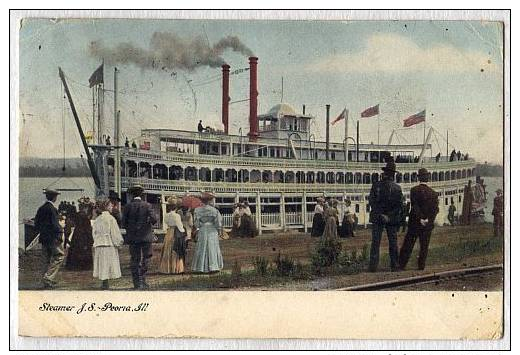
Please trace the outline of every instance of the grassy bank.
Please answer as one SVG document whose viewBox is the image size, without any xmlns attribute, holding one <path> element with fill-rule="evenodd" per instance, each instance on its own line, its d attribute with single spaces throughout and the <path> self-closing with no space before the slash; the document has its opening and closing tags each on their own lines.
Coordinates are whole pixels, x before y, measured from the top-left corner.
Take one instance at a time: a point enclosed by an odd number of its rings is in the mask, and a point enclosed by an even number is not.
<svg viewBox="0 0 520 355">
<path fill-rule="evenodd" d="M 340 288 L 352 285 L 420 274 L 415 268 L 415 258 L 418 248 L 417 244 L 410 261 L 408 270 L 397 273 L 390 273 L 388 258 L 388 244 L 384 236 L 381 245 L 381 256 L 379 273 L 367 273 L 368 251 L 370 244 L 370 228 L 357 231 L 355 238 L 339 241 L 339 253 L 332 255 L 326 250 L 319 257 L 317 254 L 318 240 L 302 233 L 286 233 L 268 234 L 252 239 L 237 239 L 220 241 L 225 264 L 224 271 L 215 275 L 163 275 L 156 273 L 162 244 L 153 244 L 153 254 L 148 281 L 153 290 L 219 290 L 232 289 L 236 290 L 257 289 L 304 290 Z M 503 259 L 502 238 L 492 238 L 492 226 L 488 224 L 474 226 L 440 227 L 435 229 L 431 239 L 427 267 L 423 273 L 473 266 L 501 263 Z M 33 251 L 20 256 L 19 287 L 23 289 L 36 289 L 40 287 L 39 275 L 41 268 L 39 251 Z M 60 272 L 59 289 L 70 290 L 84 289 L 88 290 L 99 289 L 99 281 L 92 278 L 92 270 L 72 271 L 64 269 Z M 127 290 L 131 288 L 128 248 L 124 247 L 120 254 L 123 277 L 110 283 L 113 290 Z M 188 252 L 187 263 L 188 271 L 195 246 L 191 246 Z M 400 232 L 398 245 L 402 245 L 404 234 Z M 332 259 L 333 263 L 319 261 Z"/>
</svg>

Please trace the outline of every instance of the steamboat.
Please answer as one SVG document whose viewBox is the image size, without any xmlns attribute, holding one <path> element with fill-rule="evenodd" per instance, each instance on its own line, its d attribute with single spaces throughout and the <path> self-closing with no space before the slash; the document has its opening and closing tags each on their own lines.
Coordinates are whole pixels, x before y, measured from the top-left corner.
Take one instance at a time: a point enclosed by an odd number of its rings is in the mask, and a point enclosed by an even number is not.
<svg viewBox="0 0 520 355">
<path fill-rule="evenodd" d="M 143 129 L 136 145 L 121 144 L 119 140 L 119 114 L 115 114 L 115 128 L 114 143 L 106 145 L 100 134 L 96 144 L 89 144 L 84 135 L 63 73 L 60 68 L 60 74 L 87 156 L 90 169 L 99 193 L 107 195 L 112 191 L 121 196 L 122 205 L 128 201 L 127 189 L 137 183 L 144 187 L 147 201 L 151 203 L 161 217 L 165 214 L 165 202 L 168 196 L 175 195 L 196 194 L 202 191 L 211 191 L 216 194 L 216 202 L 223 215 L 225 227 L 230 227 L 233 204 L 241 200 L 248 200 L 259 233 L 278 230 L 299 229 L 307 232 L 312 223 L 312 215 L 317 197 L 335 198 L 341 202 L 349 199 L 361 225 L 367 226 L 370 208 L 368 198 L 372 182 L 381 178 L 382 168 L 391 156 L 396 163 L 398 172 L 395 177 L 408 201 L 410 188 L 418 183 L 417 172 L 420 167 L 426 167 L 430 173 L 430 185 L 439 193 L 440 212 L 436 222 L 442 224 L 446 222 L 448 207 L 453 201 L 458 211 L 462 210 L 465 187 L 469 180 L 475 180 L 475 162 L 472 158 L 454 159 L 450 155 L 431 157 L 431 127 L 422 144 L 393 144 L 394 131 L 385 144 L 360 144 L 359 139 L 359 123 L 355 137 L 348 134 L 348 111 L 345 120 L 345 139 L 341 142 L 330 142 L 329 135 L 330 124 L 329 120 L 330 106 L 325 107 L 327 123 L 325 141 L 317 141 L 311 130 L 311 121 L 317 118 L 306 113 L 304 104 L 300 112 L 287 103 L 276 104 L 266 113 L 258 114 L 257 66 L 259 58 L 249 57 L 249 132 L 237 135 L 229 134 L 229 65 L 222 65 L 222 130 L 189 131 L 172 129 Z M 163 222 L 156 224 L 157 232 L 164 231 Z M 117 93 L 116 70 L 114 76 L 114 93 Z"/>
</svg>

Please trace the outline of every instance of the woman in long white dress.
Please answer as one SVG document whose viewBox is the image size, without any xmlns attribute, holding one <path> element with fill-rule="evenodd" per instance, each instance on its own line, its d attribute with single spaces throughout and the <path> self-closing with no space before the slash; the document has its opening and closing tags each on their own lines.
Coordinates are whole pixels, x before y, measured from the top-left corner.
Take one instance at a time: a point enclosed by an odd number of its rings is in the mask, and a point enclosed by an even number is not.
<svg viewBox="0 0 520 355">
<path fill-rule="evenodd" d="M 192 271 L 199 273 L 211 273 L 220 271 L 223 267 L 223 260 L 219 243 L 219 235 L 223 232 L 222 217 L 220 213 L 216 208 L 212 206 L 215 196 L 210 193 L 206 192 L 201 195 L 201 200 L 204 204 L 204 206 L 196 208 L 194 214 L 194 224 L 197 231 L 197 243 L 192 264 Z"/>
<path fill-rule="evenodd" d="M 121 276 L 118 248 L 123 245 L 123 239 L 119 227 L 115 218 L 110 213 L 112 206 L 111 202 L 107 199 L 100 199 L 96 204 L 97 216 L 92 225 L 93 247 L 94 251 L 93 266 L 93 276 L 102 281 L 102 289 L 109 289 L 109 280 L 120 278 Z"/>
<path fill-rule="evenodd" d="M 186 246 L 186 240 L 187 238 L 180 214 L 181 204 L 181 200 L 171 196 L 167 201 L 167 211 L 164 220 L 168 227 L 168 229 L 164 239 L 160 260 L 158 272 L 164 274 L 177 274 L 184 273 Z"/>
</svg>

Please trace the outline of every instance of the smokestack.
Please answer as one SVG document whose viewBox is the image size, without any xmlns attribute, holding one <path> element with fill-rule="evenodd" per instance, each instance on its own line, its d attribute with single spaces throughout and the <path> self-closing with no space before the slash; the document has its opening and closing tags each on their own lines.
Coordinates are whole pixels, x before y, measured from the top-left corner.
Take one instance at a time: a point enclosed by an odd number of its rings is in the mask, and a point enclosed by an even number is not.
<svg viewBox="0 0 520 355">
<path fill-rule="evenodd" d="M 225 134 L 228 134 L 229 120 L 229 100 L 230 102 L 229 93 L 229 78 L 230 66 L 226 64 L 222 64 L 222 69 L 222 122 L 224 129 Z"/>
<path fill-rule="evenodd" d="M 305 105 L 304 103 L 302 111 L 302 115 L 305 115 L 306 109 Z"/>
<path fill-rule="evenodd" d="M 250 127 L 249 136 L 251 141 L 255 141 L 258 136 L 258 129 L 257 106 L 258 105 L 257 98 L 258 94 L 257 87 L 257 67 L 258 57 L 249 57 L 250 71 L 250 95 L 249 99 L 250 103 L 250 110 L 249 121 Z"/>
<path fill-rule="evenodd" d="M 328 103 L 326 106 L 326 160 L 329 160 L 329 146 L 330 136 L 329 132 L 330 130 L 330 106 Z"/>
</svg>

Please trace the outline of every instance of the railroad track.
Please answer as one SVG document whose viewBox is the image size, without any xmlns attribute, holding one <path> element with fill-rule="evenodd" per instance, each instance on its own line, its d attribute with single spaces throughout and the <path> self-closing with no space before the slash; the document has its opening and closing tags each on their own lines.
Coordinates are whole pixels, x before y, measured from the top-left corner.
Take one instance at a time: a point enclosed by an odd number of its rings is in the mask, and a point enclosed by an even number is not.
<svg viewBox="0 0 520 355">
<path fill-rule="evenodd" d="M 429 283 L 440 282 L 481 274 L 492 273 L 503 269 L 503 264 L 496 264 L 494 265 L 484 266 L 460 269 L 446 271 L 429 274 L 403 278 L 380 282 L 352 286 L 344 288 L 336 289 L 338 291 L 369 291 L 389 289 L 404 286 Z"/>
</svg>

